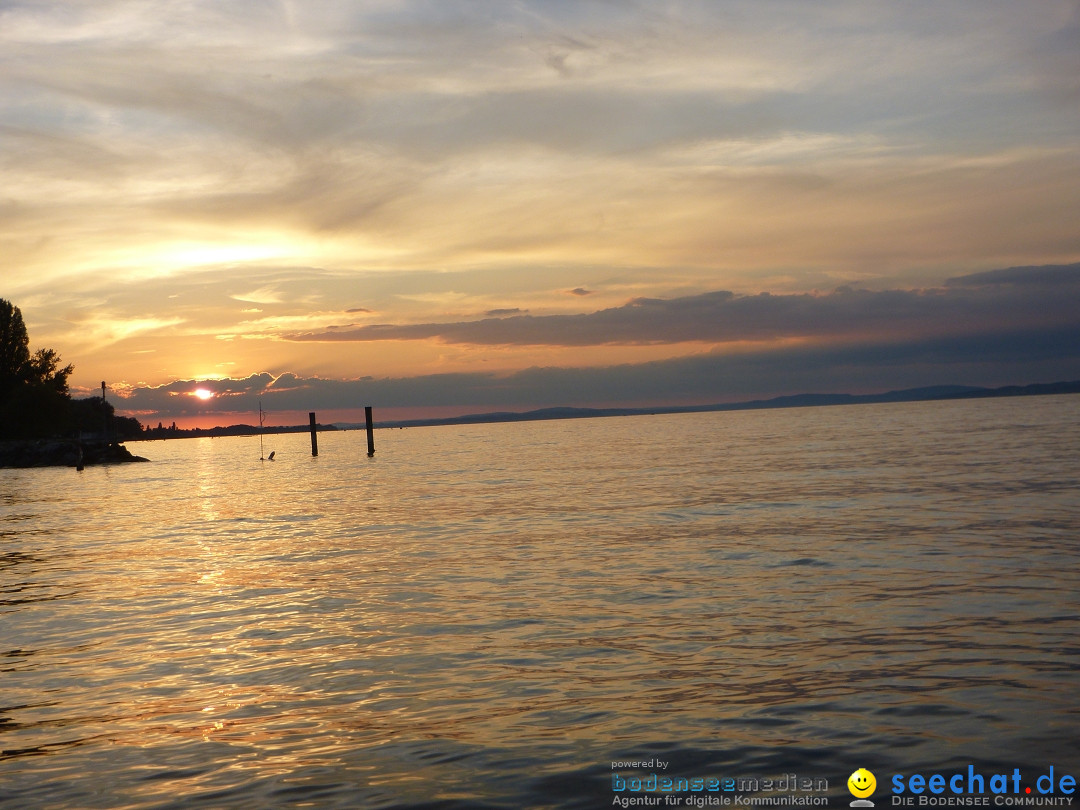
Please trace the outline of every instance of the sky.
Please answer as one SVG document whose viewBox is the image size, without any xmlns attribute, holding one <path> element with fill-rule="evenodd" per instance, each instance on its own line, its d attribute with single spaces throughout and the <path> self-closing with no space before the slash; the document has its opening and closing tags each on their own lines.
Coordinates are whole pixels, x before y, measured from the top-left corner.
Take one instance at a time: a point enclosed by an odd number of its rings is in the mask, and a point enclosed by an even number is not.
<svg viewBox="0 0 1080 810">
<path fill-rule="evenodd" d="M 104 380 L 116 409 L 149 424 L 209 425 L 251 421 L 260 401 L 280 424 L 353 418 L 365 404 L 385 418 L 555 406 L 698 404 L 811 392 L 861 393 L 935 384 L 1007 385 L 1080 378 L 1080 0 L 711 0 L 695 2 L 472 0 L 273 0 L 0 0 L 0 296 L 21 307 L 34 347 L 51 346 L 72 364 L 75 395 L 92 395 Z"/>
</svg>

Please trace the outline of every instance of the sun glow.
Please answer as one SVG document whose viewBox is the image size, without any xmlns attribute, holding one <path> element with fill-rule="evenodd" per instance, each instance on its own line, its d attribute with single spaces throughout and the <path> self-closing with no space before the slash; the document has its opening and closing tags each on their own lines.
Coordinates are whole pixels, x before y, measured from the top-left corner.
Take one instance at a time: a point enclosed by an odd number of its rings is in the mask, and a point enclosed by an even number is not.
<svg viewBox="0 0 1080 810">
<path fill-rule="evenodd" d="M 199 399 L 204 401 L 208 400 L 214 396 L 213 392 L 207 389 L 201 388 L 193 390 L 192 395 Z"/>
</svg>

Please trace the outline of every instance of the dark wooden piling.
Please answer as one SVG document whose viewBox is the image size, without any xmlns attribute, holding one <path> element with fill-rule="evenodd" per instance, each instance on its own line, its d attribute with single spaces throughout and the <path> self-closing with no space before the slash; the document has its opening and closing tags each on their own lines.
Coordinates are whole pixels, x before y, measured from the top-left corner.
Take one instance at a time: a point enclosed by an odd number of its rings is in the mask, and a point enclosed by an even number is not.
<svg viewBox="0 0 1080 810">
<path fill-rule="evenodd" d="M 368 457 L 373 457 L 375 452 L 373 433 L 373 421 L 372 406 L 365 406 L 366 434 L 367 432 Z"/>
<path fill-rule="evenodd" d="M 309 420 L 311 443 L 311 452 L 313 457 L 318 456 L 317 428 L 316 421 L 316 416 L 315 412 L 309 412 Z"/>
</svg>

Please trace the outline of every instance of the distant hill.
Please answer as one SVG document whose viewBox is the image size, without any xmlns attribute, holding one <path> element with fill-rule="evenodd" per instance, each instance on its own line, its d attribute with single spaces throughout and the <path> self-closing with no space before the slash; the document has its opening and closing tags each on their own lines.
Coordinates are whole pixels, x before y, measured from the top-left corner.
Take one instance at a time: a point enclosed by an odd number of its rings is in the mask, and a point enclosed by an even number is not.
<svg viewBox="0 0 1080 810">
<path fill-rule="evenodd" d="M 1079 381 L 993 388 L 956 385 L 933 386 L 891 391 L 879 394 L 819 394 L 809 393 L 742 402 L 696 406 L 674 406 L 643 408 L 593 408 L 555 407 L 519 412 L 493 412 L 434 419 L 420 419 L 376 422 L 376 427 L 389 428 L 549 420 L 638 415 L 667 414 L 860 404 L 904 402 L 1080 393 Z M 343 429 L 358 429 L 366 427 L 363 423 L 335 423 L 336 427 Z"/>
</svg>

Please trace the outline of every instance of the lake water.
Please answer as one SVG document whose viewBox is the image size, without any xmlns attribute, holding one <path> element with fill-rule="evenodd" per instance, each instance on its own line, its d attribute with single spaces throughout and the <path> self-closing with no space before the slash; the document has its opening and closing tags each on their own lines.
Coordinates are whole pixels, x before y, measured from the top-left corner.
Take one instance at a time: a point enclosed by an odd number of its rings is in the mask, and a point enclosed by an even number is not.
<svg viewBox="0 0 1080 810">
<path fill-rule="evenodd" d="M 1080 774 L 1080 395 L 584 420 L 376 431 L 377 455 L 369 460 L 363 431 L 322 435 L 317 459 L 303 434 L 265 438 L 277 461 L 261 462 L 257 437 L 131 444 L 154 463 L 101 468 L 0 471 L 0 808 L 68 808 L 584 808 L 613 806 L 618 780 L 666 776 L 825 779 L 830 804 L 848 805 L 847 775 L 862 766 L 878 775 L 877 806 L 888 806 L 891 774 L 979 773 Z M 668 806 L 691 806 L 691 794 L 671 794 Z"/>
</svg>

